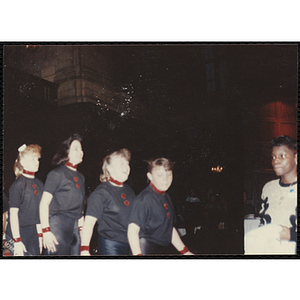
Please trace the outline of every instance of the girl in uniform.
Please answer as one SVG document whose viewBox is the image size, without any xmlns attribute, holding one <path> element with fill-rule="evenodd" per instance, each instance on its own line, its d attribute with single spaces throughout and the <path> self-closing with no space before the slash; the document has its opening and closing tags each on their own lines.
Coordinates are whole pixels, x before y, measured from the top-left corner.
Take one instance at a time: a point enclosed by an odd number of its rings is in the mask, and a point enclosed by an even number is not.
<svg viewBox="0 0 300 300">
<path fill-rule="evenodd" d="M 40 205 L 40 215 L 44 241 L 44 248 L 47 249 L 46 254 L 51 255 L 79 255 L 80 243 L 80 236 L 79 232 L 82 228 L 83 220 L 82 212 L 85 195 L 85 178 L 77 169 L 77 165 L 81 163 L 83 159 L 83 153 L 81 143 L 81 138 L 78 134 L 74 134 L 61 144 L 59 150 L 53 158 L 52 163 L 58 167 L 51 171 L 47 176 Z"/>
<path fill-rule="evenodd" d="M 14 170 L 16 177 L 16 179 L 10 188 L 9 191 L 10 204 L 8 225 L 6 229 L 6 239 L 8 247 L 12 255 L 17 256 L 21 256 L 40 255 L 42 251 L 42 235 L 39 216 L 39 206 L 43 190 L 43 184 L 35 175 L 39 168 L 39 160 L 41 156 L 41 148 L 39 145 L 33 144 L 27 146 L 24 144 L 18 149 L 19 153 L 14 165 Z"/>
<path fill-rule="evenodd" d="M 100 176 L 101 183 L 91 194 L 88 199 L 85 220 L 82 233 L 81 251 L 81 255 L 89 255 L 89 246 L 95 223 L 98 222 L 98 255 L 130 255 L 130 249 L 127 238 L 127 227 L 133 204 L 135 197 L 135 193 L 129 186 L 123 183 L 128 179 L 130 171 L 129 165 L 131 154 L 128 149 L 121 149 L 105 157 L 102 168 L 103 172 Z"/>
<path fill-rule="evenodd" d="M 184 244 L 173 224 L 175 220 L 175 211 L 171 201 L 170 197 L 166 192 L 171 185 L 173 178 L 173 163 L 165 158 L 159 158 L 148 162 L 148 171 L 147 176 L 150 181 L 149 186 L 144 189 L 137 197 L 135 201 L 128 228 L 128 239 L 133 255 L 137 255 L 166 254 L 167 246 L 171 244 L 183 255 L 193 255 Z"/>
</svg>

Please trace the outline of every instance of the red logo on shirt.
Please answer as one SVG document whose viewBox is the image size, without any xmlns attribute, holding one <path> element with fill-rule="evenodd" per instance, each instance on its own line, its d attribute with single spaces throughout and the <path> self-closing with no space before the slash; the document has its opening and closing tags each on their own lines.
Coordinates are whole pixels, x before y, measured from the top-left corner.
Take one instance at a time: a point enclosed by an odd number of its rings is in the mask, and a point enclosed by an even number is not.
<svg viewBox="0 0 300 300">
<path fill-rule="evenodd" d="M 125 193 L 121 194 L 121 197 L 124 199 L 126 199 L 126 195 L 124 194 Z"/>
<path fill-rule="evenodd" d="M 77 182 L 76 186 L 79 190 L 80 188 L 80 186 Z"/>
<path fill-rule="evenodd" d="M 168 208 L 168 204 L 166 203 L 164 203 L 164 206 L 167 210 Z"/>
<path fill-rule="evenodd" d="M 32 185 L 35 190 L 36 188 L 36 184 L 34 184 Z"/>
<path fill-rule="evenodd" d="M 73 178 L 75 182 L 78 182 L 78 178 L 76 177 Z"/>
<path fill-rule="evenodd" d="M 129 201 L 125 200 L 127 201 L 124 201 L 124 204 L 127 206 L 129 206 Z"/>
<path fill-rule="evenodd" d="M 168 212 L 167 215 L 170 220 L 170 212 Z"/>
<path fill-rule="evenodd" d="M 38 195 L 38 191 L 36 190 L 33 192 L 37 195 Z"/>
</svg>

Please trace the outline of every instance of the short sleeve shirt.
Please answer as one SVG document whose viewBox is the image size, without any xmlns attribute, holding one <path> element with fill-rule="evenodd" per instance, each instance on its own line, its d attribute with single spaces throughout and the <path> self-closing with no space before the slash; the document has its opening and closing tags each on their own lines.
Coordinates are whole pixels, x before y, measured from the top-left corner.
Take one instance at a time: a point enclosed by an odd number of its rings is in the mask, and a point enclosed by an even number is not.
<svg viewBox="0 0 300 300">
<path fill-rule="evenodd" d="M 9 209 L 9 204 L 8 199 L 4 191 L 3 193 L 3 213 L 7 212 Z"/>
<path fill-rule="evenodd" d="M 108 182 L 103 182 L 92 192 L 87 201 L 87 205 L 86 216 L 91 216 L 97 218 L 98 226 L 98 234 L 107 239 L 123 243 L 128 243 L 127 234 L 127 228 L 129 219 L 135 198 L 135 193 L 129 186 L 125 184 L 121 187 L 115 186 Z"/>
<path fill-rule="evenodd" d="M 40 223 L 39 214 L 39 206 L 41 198 L 43 191 L 43 183 L 37 178 L 28 178 L 22 175 L 20 175 L 13 183 L 9 190 L 10 208 L 18 208 L 19 210 L 18 214 L 19 220 L 19 226 L 23 227 L 26 226 L 38 224 Z"/>
<path fill-rule="evenodd" d="M 175 221 L 175 212 L 170 196 L 166 193 L 163 195 L 153 190 L 150 185 L 146 188 L 137 196 L 130 219 L 129 224 L 134 223 L 140 227 L 139 237 L 144 238 L 148 240 L 163 246 L 166 246 L 170 244 L 172 239 L 172 235 L 173 225 Z"/>
<path fill-rule="evenodd" d="M 74 171 L 70 169 L 67 166 L 63 165 L 55 169 L 50 172 L 47 176 L 46 183 L 45 181 L 44 191 L 50 193 L 53 197 L 49 207 L 49 215 L 51 216 L 55 214 L 60 213 L 69 217 L 77 219 L 81 218 L 85 196 L 85 179 L 83 175 L 78 171 Z"/>
</svg>

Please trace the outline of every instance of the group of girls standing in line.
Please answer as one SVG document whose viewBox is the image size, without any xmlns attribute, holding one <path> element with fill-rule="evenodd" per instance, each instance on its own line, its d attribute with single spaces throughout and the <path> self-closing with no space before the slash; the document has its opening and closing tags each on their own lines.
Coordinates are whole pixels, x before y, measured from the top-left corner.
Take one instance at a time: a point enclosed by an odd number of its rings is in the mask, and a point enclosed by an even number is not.
<svg viewBox="0 0 300 300">
<path fill-rule="evenodd" d="M 100 178 L 101 183 L 88 197 L 85 215 L 83 209 L 85 197 L 85 178 L 76 168 L 83 161 L 82 139 L 78 134 L 74 134 L 62 143 L 51 162 L 57 167 L 48 174 L 44 185 L 35 175 L 39 168 L 39 160 L 41 156 L 41 147 L 37 145 L 24 145 L 19 148 L 19 153 L 14 168 L 16 179 L 9 190 L 10 205 L 6 239 L 11 254 L 15 256 L 32 255 L 41 255 L 45 248 L 44 255 L 66 256 L 81 255 L 90 255 L 89 247 L 95 224 L 97 223 L 98 255 L 152 255 L 166 253 L 165 248 L 171 244 L 183 255 L 192 255 L 181 239 L 174 225 L 176 218 L 175 211 L 169 196 L 166 192 L 171 185 L 173 178 L 173 163 L 165 158 L 159 158 L 148 162 L 148 178 L 150 183 L 137 197 L 131 187 L 124 183 L 130 174 L 130 163 L 131 155 L 130 151 L 124 148 L 110 154 L 104 158 Z"/>
</svg>

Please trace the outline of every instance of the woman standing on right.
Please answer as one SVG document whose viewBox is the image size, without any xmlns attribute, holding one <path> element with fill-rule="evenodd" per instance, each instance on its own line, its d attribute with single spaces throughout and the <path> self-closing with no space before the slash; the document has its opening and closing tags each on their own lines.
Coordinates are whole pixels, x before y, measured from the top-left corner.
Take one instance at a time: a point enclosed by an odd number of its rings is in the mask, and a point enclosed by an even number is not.
<svg viewBox="0 0 300 300">
<path fill-rule="evenodd" d="M 297 254 L 297 213 L 298 209 L 297 186 L 297 141 L 291 137 L 282 135 L 275 138 L 271 141 L 271 152 L 272 166 L 275 173 L 279 178 L 268 182 L 263 188 L 261 196 L 262 200 L 260 213 L 261 223 L 260 227 L 246 233 L 244 238 L 245 246 L 245 254 L 257 255 L 258 254 Z"/>
<path fill-rule="evenodd" d="M 167 246 L 171 244 L 183 255 L 193 255 L 184 244 L 173 224 L 175 220 L 175 211 L 172 204 L 170 196 L 166 192 L 171 185 L 173 178 L 173 163 L 165 158 L 159 158 L 148 162 L 148 171 L 147 176 L 150 181 L 150 185 L 143 190 L 136 198 L 131 216 L 129 221 L 128 232 L 128 239 L 133 255 L 167 254 L 165 250 Z"/>
</svg>

